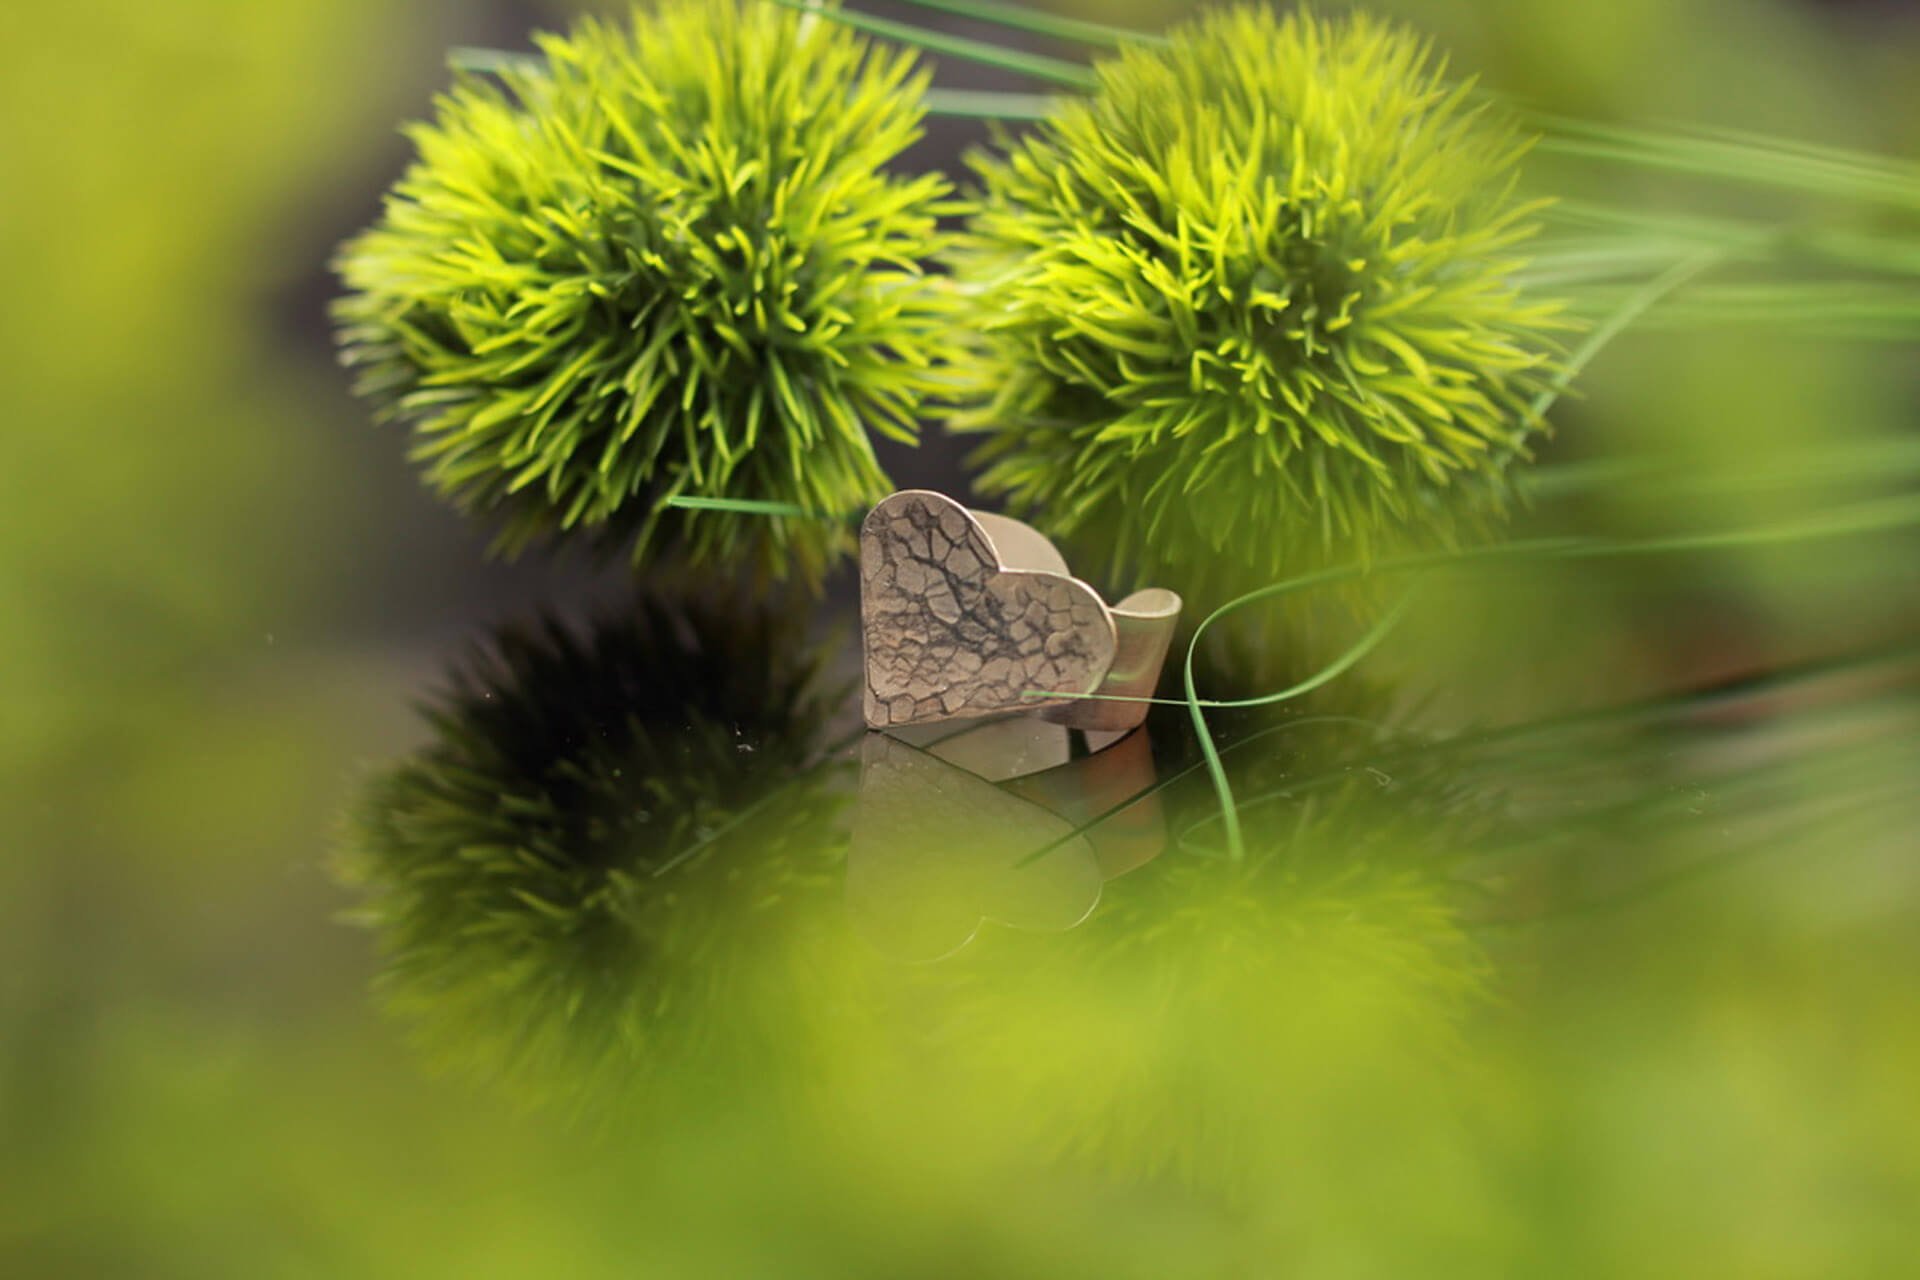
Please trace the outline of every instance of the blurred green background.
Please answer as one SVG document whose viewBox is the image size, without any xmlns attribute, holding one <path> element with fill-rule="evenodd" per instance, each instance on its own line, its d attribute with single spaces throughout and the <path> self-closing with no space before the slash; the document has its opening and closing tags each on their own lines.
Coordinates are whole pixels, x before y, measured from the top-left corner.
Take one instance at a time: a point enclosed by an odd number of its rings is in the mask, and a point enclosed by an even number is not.
<svg viewBox="0 0 1920 1280">
<path fill-rule="evenodd" d="M 620 598 L 621 577 L 572 561 L 488 565 L 477 532 L 419 495 L 396 434 L 371 429 L 333 365 L 324 316 L 331 248 L 369 218 L 406 157 L 394 125 L 425 112 L 449 45 L 519 46 L 566 5 L 372 0 L 86 0 L 9 5 L 0 20 L 0 242 L 9 270 L 4 339 L 8 451 L 0 467 L 0 1264 L 6 1276 L 1107 1275 L 1910 1275 L 1920 1194 L 1920 843 L 1899 794 L 1865 827 L 1819 809 L 1765 856 L 1622 910 L 1463 939 L 1393 882 L 1349 884 L 1259 979 L 1215 1001 L 1217 1040 L 1174 1020 L 1163 1034 L 1198 1038 L 1191 1098 L 1254 1097 L 1261 1124 L 1146 1165 L 1102 1152 L 1152 1148 L 1158 1120 L 1091 1108 L 1076 1160 L 994 1119 L 1022 1084 L 1019 1030 L 983 1039 L 978 1070 L 885 1075 L 848 1060 L 799 1127 L 766 1101 L 686 1081 L 674 1105 L 617 1127 L 567 1120 L 425 1067 L 367 995 L 375 963 L 324 863 L 357 772 L 422 740 L 410 702 L 485 624 L 551 601 L 567 612 Z M 1440 724 L 1490 723 L 1621 702 L 1689 682 L 1913 634 L 1920 610 L 1913 541 L 1889 538 L 1468 583 L 1416 617 L 1382 664 L 1432 699 Z M 1920 154 L 1920 17 L 1904 6 L 1724 0 L 1392 0 L 1375 6 L 1429 29 L 1460 71 L 1575 115 L 1695 120 L 1910 157 Z M 1618 342 L 1592 367 L 1551 448 L 1566 459 L 1677 450 L 1703 473 L 1917 426 L 1916 352 L 1764 334 L 1647 334 Z M 1583 508 L 1599 528 L 1686 528 L 1703 517 L 1775 515 L 1764 492 Z M 901 483 L 955 486 L 956 449 L 889 455 Z M 1076 0 L 1077 15 L 1155 26 L 1189 6 Z M 916 159 L 945 166 L 980 130 L 940 120 Z M 1222 1195 L 1172 1166 L 1229 1164 L 1250 1143 L 1259 1155 Z M 1914 764 L 1912 707 L 1872 765 L 1897 778 Z M 1438 950 L 1478 976 L 1440 993 L 1416 976 Z M 1029 1010 L 1098 1007 L 1099 987 L 1062 989 Z M 1080 1048 L 1044 1060 L 1097 1079 L 1108 1059 Z M 1447 1047 L 1407 1054 L 1444 999 Z M 1017 86 L 958 66 L 941 83 Z M 1326 965 L 1357 944 L 1361 977 Z"/>
</svg>

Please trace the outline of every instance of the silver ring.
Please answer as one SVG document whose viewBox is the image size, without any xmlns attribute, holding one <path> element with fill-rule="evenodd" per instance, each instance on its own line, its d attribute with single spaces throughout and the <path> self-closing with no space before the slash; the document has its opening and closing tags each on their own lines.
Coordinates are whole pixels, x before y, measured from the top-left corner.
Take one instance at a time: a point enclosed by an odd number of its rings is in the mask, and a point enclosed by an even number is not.
<svg viewBox="0 0 1920 1280">
<path fill-rule="evenodd" d="M 1120 732 L 1143 721 L 1173 635 L 1182 601 L 1174 591 L 1149 587 L 1109 607 L 1092 587 L 1071 575 L 1061 554 L 1044 536 L 1016 519 L 968 510 L 949 497 L 926 490 L 904 490 L 885 498 L 867 515 L 861 530 L 861 606 L 865 659 L 865 719 L 873 729 L 1015 712 L 1036 712 L 1052 722 L 1086 730 Z"/>
</svg>

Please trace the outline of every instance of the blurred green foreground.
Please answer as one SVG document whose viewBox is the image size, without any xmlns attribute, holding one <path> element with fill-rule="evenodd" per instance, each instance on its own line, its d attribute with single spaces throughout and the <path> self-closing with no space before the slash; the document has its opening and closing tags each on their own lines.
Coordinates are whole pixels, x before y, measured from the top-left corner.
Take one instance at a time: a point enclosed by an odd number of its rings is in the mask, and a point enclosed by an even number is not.
<svg viewBox="0 0 1920 1280">
<path fill-rule="evenodd" d="M 481 543 L 415 498 L 395 438 L 370 434 L 329 361 L 319 265 L 401 161 L 391 123 L 420 112 L 447 45 L 510 42 L 561 6 L 111 1 L 8 9 L 0 90 L 8 450 L 0 490 L 0 1275 L 49 1276 L 1902 1275 L 1920 1258 L 1920 787 L 1920 670 L 1910 654 L 1825 669 L 1806 659 L 1896 649 L 1920 621 L 1914 540 L 1881 534 L 1749 552 L 1434 578 L 1379 658 L 1282 717 L 1218 717 L 1229 754 L 1250 857 L 1221 859 L 1214 793 L 1193 773 L 1158 801 L 1172 845 L 1141 867 L 1044 873 L 1048 910 L 1014 928 L 991 880 L 935 879 L 955 909 L 913 917 L 914 869 L 872 860 L 874 813 L 928 811 L 914 791 L 875 807 L 874 778 L 912 786 L 933 767 L 838 752 L 834 668 L 808 686 L 796 636 L 723 614 L 693 628 L 748 675 L 745 700 L 711 707 L 652 674 L 688 656 L 652 632 L 538 670 L 486 665 L 528 579 L 481 571 Z M 1429 28 L 1462 69 L 1570 112 L 1692 118 L 1912 156 L 1920 145 L 1920 29 L 1742 0 L 1561 5 L 1383 3 Z M 1778 481 L 1808 457 L 1915 429 L 1914 351 L 1813 343 L 1759 333 L 1629 336 L 1594 365 L 1552 449 L 1570 459 L 1677 453 L 1697 476 L 1773 476 L 1540 511 L 1540 528 L 1633 534 L 1790 519 L 1823 494 Z M 457 717 L 477 669 L 526 697 L 567 762 L 595 741 L 658 748 L 648 776 L 596 775 L 575 794 L 613 799 L 522 828 L 619 857 L 537 885 L 497 867 L 356 859 L 353 850 L 418 848 L 453 800 L 406 771 L 449 743 L 540 742 L 528 724 Z M 1286 654 L 1210 667 L 1224 697 L 1285 685 Z M 552 571 L 565 614 L 650 617 L 623 589 L 584 609 L 576 570 Z M 1162 777 L 1194 759 L 1179 711 L 1152 726 Z M 1767 667 L 1800 674 L 1709 698 L 1673 694 Z M 655 796 L 682 827 L 609 841 Z M 1177 6 L 1084 4 L 1082 16 L 1158 23 Z M 506 752 L 494 780 L 545 765 Z"/>
</svg>

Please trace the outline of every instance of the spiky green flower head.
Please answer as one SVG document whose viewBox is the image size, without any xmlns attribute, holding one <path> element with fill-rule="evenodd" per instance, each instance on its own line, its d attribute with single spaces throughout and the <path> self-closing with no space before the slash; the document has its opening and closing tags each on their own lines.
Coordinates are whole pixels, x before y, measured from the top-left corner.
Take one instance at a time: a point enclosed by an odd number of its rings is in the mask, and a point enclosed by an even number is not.
<svg viewBox="0 0 1920 1280">
<path fill-rule="evenodd" d="M 991 432 L 984 483 L 1056 534 L 1110 557 L 1118 576 L 1141 573 L 1203 599 L 1207 581 L 1253 586 L 1317 562 L 1361 560 L 1409 540 L 1448 535 L 1500 508 L 1505 473 L 1537 426 L 1527 408 L 1551 369 L 1557 304 L 1524 297 L 1513 281 L 1534 206 L 1516 196 L 1516 167 L 1527 141 L 1449 84 L 1427 43 L 1402 29 L 1359 15 L 1334 19 L 1245 8 L 1216 13 L 1098 64 L 1092 95 L 1066 101 L 1004 155 L 975 158 L 985 194 L 960 271 L 977 285 L 991 350 L 980 400 L 957 425 Z"/>
<path fill-rule="evenodd" d="M 674 1062 L 699 1062 L 705 1080 L 725 1064 L 758 1059 L 769 1027 L 797 1002 L 779 986 L 787 939 L 817 912 L 837 913 L 845 842 L 835 827 L 846 787 L 820 738 L 833 706 L 796 621 L 764 610 L 653 601 L 582 636 L 556 624 L 506 629 L 455 671 L 426 709 L 432 736 L 423 748 L 369 776 L 351 809 L 336 867 L 383 952 L 382 992 L 434 1060 L 510 1086 L 527 1100 L 604 1098 Z"/>
<path fill-rule="evenodd" d="M 921 269 L 943 243 L 934 223 L 951 195 L 945 179 L 882 172 L 919 135 L 923 82 L 908 53 L 883 52 L 835 21 L 799 15 L 762 0 L 666 0 L 621 28 L 588 19 L 566 36 L 540 37 L 540 55 L 461 75 L 427 122 L 408 130 L 419 157 L 394 188 L 377 224 L 344 247 L 336 265 L 350 292 L 335 306 L 343 357 L 382 416 L 410 424 L 428 485 L 464 510 L 494 519 L 505 551 L 569 530 L 643 554 L 671 545 L 693 562 L 815 580 L 852 537 L 841 521 L 686 510 L 668 505 L 677 496 L 787 503 L 830 517 L 856 514 L 891 489 L 874 455 L 869 430 L 908 440 L 954 332 L 942 284 Z"/>
</svg>

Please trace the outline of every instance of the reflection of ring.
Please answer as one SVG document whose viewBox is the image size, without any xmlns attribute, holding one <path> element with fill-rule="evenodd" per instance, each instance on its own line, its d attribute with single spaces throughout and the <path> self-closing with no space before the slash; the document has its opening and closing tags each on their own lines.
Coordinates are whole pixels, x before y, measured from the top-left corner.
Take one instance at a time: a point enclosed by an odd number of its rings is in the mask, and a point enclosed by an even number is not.
<svg viewBox="0 0 1920 1280">
<path fill-rule="evenodd" d="M 1103 882 L 1131 871 L 1160 854 L 1166 843 L 1165 821 L 1154 787 L 1154 763 L 1144 727 L 1086 757 L 1070 758 L 1068 729 L 1029 718 L 1011 718 L 961 730 L 865 735 L 859 793 L 847 856 L 847 899 L 860 932 L 887 954 L 905 960 L 932 960 L 964 947 L 986 919 L 1027 931 L 1058 932 L 1073 928 L 1095 908 Z"/>
<path fill-rule="evenodd" d="M 1046 538 L 1020 521 L 967 509 L 938 493 L 911 489 L 888 496 L 866 517 L 861 534 L 862 611 L 866 678 L 865 717 L 873 729 L 1031 709 L 1054 722 L 1084 729 L 1119 731 L 1140 723 L 1159 676 L 1182 603 L 1173 591 L 1147 588 L 1110 607 L 1085 583 L 1071 576 L 1061 554 Z"/>
</svg>

